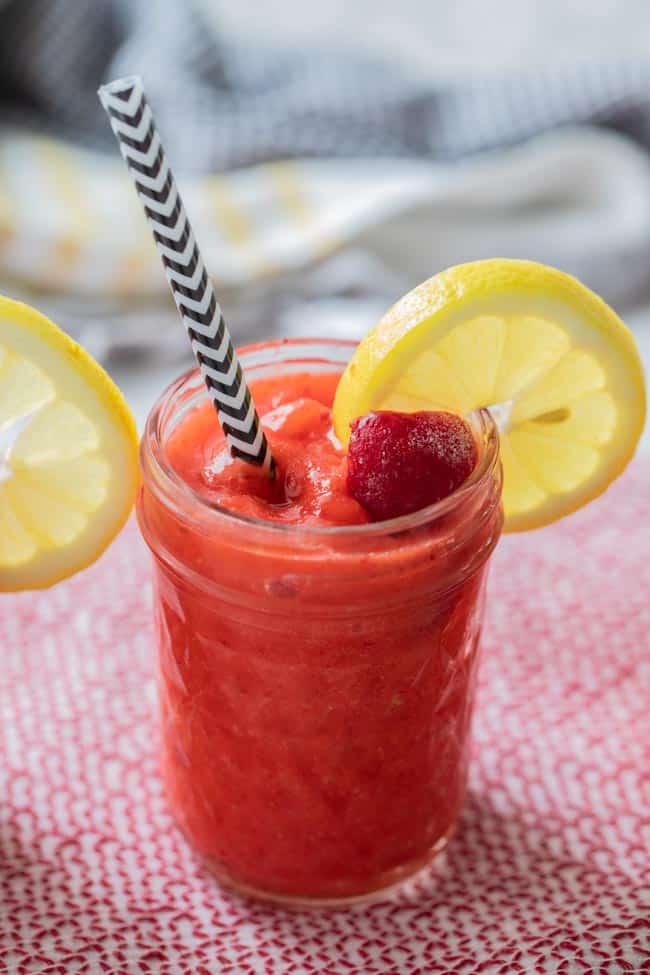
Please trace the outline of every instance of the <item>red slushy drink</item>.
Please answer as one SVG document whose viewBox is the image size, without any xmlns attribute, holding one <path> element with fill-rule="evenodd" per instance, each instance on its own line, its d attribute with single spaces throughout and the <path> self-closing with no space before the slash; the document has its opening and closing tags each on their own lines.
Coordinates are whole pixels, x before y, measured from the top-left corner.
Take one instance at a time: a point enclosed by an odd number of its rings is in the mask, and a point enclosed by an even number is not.
<svg viewBox="0 0 650 975">
<path fill-rule="evenodd" d="M 359 899 L 390 886 L 427 863 L 451 835 L 464 796 L 487 564 L 502 527 L 497 433 L 487 413 L 477 413 L 469 421 L 478 447 L 476 465 L 466 482 L 443 501 L 402 517 L 375 523 L 347 488 L 347 456 L 332 431 L 331 406 L 338 379 L 353 347 L 347 343 L 288 342 L 251 347 L 240 354 L 280 472 L 273 482 L 240 461 L 232 461 L 197 372 L 188 374 L 166 391 L 150 417 L 143 443 L 144 485 L 139 503 L 139 520 L 155 562 L 155 616 L 159 650 L 164 780 L 173 812 L 189 841 L 222 881 L 260 897 L 297 902 L 334 902 Z"/>
</svg>

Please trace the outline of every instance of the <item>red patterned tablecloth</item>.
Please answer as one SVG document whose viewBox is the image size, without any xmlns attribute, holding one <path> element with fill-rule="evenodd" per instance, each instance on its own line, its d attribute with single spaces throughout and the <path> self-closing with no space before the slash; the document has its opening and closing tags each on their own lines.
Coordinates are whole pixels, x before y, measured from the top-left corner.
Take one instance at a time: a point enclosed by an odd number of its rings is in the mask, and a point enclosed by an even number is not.
<svg viewBox="0 0 650 975">
<path fill-rule="evenodd" d="M 457 836 L 430 871 L 392 897 L 365 908 L 295 914 L 245 902 L 221 890 L 202 871 L 168 817 L 158 773 L 147 555 L 132 523 L 96 567 L 46 593 L 0 596 L 0 971 L 11 973 L 156 973 L 182 975 L 217 973 L 388 973 L 463 973 L 591 973 L 650 972 L 649 762 L 650 757 L 650 465 L 639 460 L 606 497 L 564 523 L 531 535 L 503 539 L 493 566 L 469 796 Z"/>
</svg>

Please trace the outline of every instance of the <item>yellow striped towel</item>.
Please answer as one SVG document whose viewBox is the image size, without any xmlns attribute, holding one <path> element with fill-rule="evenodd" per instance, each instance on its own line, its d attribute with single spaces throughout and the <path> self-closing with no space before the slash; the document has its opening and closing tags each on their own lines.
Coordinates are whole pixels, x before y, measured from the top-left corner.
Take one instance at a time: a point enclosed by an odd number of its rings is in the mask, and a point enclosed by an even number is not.
<svg viewBox="0 0 650 975">
<path fill-rule="evenodd" d="M 451 263 L 499 253 L 548 261 L 574 271 L 612 297 L 617 282 L 601 279 L 616 252 L 635 251 L 647 254 L 650 237 L 650 192 L 645 154 L 622 136 L 588 129 L 574 129 L 543 136 L 520 148 L 501 151 L 451 167 L 422 160 L 350 159 L 300 159 L 262 164 L 202 178 L 177 177 L 188 213 L 217 287 L 236 288 L 280 274 L 298 272 L 341 247 L 354 246 L 370 252 L 385 266 L 414 282 Z M 122 160 L 7 128 L 0 132 L 0 278 L 22 292 L 35 289 L 92 298 L 147 298 L 162 295 L 167 285 L 146 224 Z"/>
</svg>

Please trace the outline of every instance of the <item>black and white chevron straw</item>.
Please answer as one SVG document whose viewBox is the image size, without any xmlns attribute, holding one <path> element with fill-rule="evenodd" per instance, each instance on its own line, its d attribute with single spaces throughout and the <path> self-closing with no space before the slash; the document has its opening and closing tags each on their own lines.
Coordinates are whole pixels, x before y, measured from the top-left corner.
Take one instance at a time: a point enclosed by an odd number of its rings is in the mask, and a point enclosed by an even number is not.
<svg viewBox="0 0 650 975">
<path fill-rule="evenodd" d="M 139 77 L 134 76 L 115 80 L 101 87 L 98 93 L 120 147 L 152 230 L 178 310 L 187 329 L 194 352 L 232 455 L 263 468 L 273 477 L 275 464 L 210 279 L 195 239 Z"/>
</svg>

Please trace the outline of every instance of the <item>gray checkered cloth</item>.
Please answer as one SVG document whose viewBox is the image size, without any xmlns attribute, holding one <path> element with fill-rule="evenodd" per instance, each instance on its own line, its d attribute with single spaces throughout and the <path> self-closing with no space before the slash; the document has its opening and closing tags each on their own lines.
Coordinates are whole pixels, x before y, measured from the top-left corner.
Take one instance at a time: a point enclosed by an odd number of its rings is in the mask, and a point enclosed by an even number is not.
<svg viewBox="0 0 650 975">
<path fill-rule="evenodd" d="M 482 151 L 515 144 L 535 134 L 569 123 L 592 123 L 625 132 L 650 149 L 650 58 L 532 72 L 513 77 L 433 88 L 370 60 L 337 57 L 330 52 L 270 53 L 220 39 L 191 0 L 0 0 L 0 107 L 4 118 L 114 152 L 110 131 L 97 107 L 96 90 L 100 82 L 133 72 L 143 75 L 161 130 L 167 133 L 176 164 L 189 170 L 212 171 L 278 158 L 392 156 L 455 160 Z"/>
</svg>

